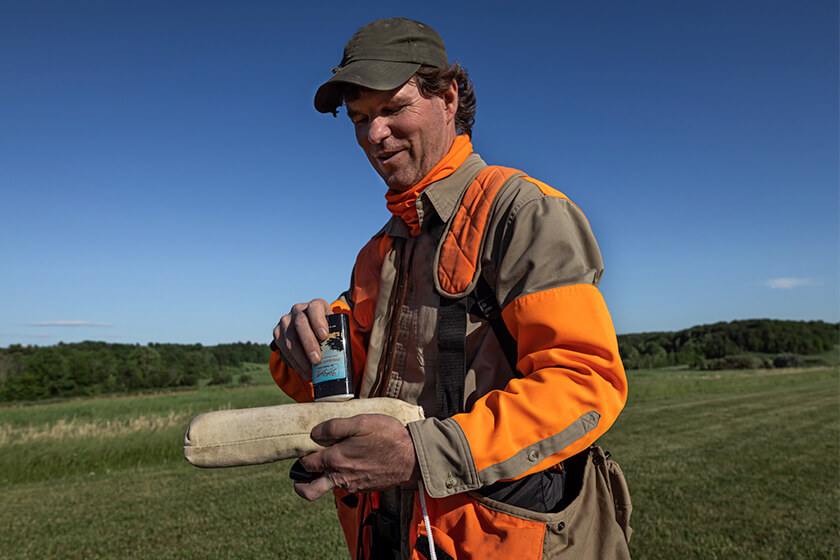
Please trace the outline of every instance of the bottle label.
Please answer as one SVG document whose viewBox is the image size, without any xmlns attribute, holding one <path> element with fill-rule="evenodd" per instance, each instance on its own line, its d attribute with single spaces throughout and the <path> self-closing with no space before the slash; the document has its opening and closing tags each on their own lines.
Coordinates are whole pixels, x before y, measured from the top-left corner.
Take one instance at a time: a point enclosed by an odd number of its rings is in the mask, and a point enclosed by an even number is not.
<svg viewBox="0 0 840 560">
<path fill-rule="evenodd" d="M 346 314 L 335 314 L 327 316 L 328 326 L 328 337 L 320 343 L 322 357 L 321 362 L 311 367 L 315 401 L 334 400 L 345 400 L 353 397 L 354 390 L 349 332 L 349 320 Z"/>
<path fill-rule="evenodd" d="M 331 332 L 326 340 L 321 343 L 321 348 L 322 358 L 320 363 L 312 366 L 312 380 L 315 384 L 327 381 L 341 379 L 347 376 L 345 361 L 345 343 L 341 332 Z"/>
</svg>

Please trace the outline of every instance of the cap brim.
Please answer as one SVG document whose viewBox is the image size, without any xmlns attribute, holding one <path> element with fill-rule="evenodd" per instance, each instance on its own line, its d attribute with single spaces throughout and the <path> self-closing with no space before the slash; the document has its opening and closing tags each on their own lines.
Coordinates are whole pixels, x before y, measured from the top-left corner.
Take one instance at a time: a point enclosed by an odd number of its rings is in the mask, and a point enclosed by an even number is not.
<svg viewBox="0 0 840 560">
<path fill-rule="evenodd" d="M 359 60 L 348 64 L 338 70 L 332 78 L 320 86 L 315 95 L 314 103 L 316 110 L 322 113 L 334 112 L 341 104 L 342 100 L 339 91 L 339 84 L 353 84 L 375 90 L 389 90 L 399 87 L 409 80 L 421 66 L 419 63 L 412 63 L 372 60 Z"/>
</svg>

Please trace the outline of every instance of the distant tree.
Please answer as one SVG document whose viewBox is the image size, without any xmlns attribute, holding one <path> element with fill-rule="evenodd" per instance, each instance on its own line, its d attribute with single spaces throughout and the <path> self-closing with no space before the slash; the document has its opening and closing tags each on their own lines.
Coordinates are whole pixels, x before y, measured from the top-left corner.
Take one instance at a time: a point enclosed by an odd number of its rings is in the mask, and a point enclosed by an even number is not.
<svg viewBox="0 0 840 560">
<path fill-rule="evenodd" d="M 623 362 L 625 369 L 638 369 L 642 367 L 640 363 L 640 353 L 636 347 L 629 343 L 625 342 L 619 342 L 619 352 Z"/>
<path fill-rule="evenodd" d="M 805 360 L 801 357 L 795 354 L 789 353 L 784 353 L 775 356 L 772 362 L 774 367 L 778 368 L 801 367 L 805 364 Z"/>
<path fill-rule="evenodd" d="M 750 354 L 735 355 L 727 356 L 713 360 L 709 360 L 704 362 L 701 369 L 708 370 L 750 369 L 761 369 L 766 368 L 769 364 L 764 361 L 761 357 Z"/>
<path fill-rule="evenodd" d="M 149 346 L 139 346 L 130 353 L 129 360 L 135 364 L 140 373 L 140 388 L 145 388 L 162 387 L 166 386 L 166 377 L 165 372 L 162 366 L 160 353 L 154 348 Z"/>
<path fill-rule="evenodd" d="M 0 353 L 0 388 L 5 383 L 6 379 L 12 378 L 23 373 L 24 367 L 24 358 L 21 352 L 13 351 Z"/>
<path fill-rule="evenodd" d="M 213 375 L 207 385 L 224 385 L 232 383 L 234 377 L 229 372 L 223 371 L 216 371 Z"/>
<path fill-rule="evenodd" d="M 668 354 L 661 344 L 660 341 L 654 340 L 646 343 L 645 345 L 643 354 L 647 359 L 647 367 L 654 368 L 668 365 Z"/>
<path fill-rule="evenodd" d="M 58 346 L 43 348 L 26 361 L 25 372 L 29 373 L 44 389 L 46 395 L 52 397 L 75 395 L 76 383 L 71 372 L 68 358 L 69 350 L 62 345 Z"/>
</svg>

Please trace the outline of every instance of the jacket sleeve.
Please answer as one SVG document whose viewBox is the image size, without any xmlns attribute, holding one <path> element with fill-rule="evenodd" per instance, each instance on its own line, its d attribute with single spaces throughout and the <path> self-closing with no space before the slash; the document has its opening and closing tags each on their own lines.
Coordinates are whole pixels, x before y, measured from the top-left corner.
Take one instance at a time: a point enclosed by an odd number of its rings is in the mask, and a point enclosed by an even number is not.
<svg viewBox="0 0 840 560">
<path fill-rule="evenodd" d="M 351 278 L 350 289 L 331 304 L 332 313 L 344 313 L 350 316 L 351 357 L 357 395 L 362 382 L 362 377 L 366 361 L 370 327 L 373 320 L 375 303 L 377 299 L 378 277 L 383 261 L 390 250 L 390 239 L 385 235 L 383 227 L 362 249 L 358 254 Z M 270 358 L 270 372 L 275 382 L 285 393 L 298 402 L 310 402 L 314 400 L 312 383 L 302 377 L 286 363 L 277 347 L 272 343 L 273 352 Z"/>
<path fill-rule="evenodd" d="M 279 349 L 272 343 L 272 352 L 269 365 L 272 377 L 277 385 L 288 395 L 297 402 L 310 402 L 314 400 L 314 394 L 311 381 L 304 378 L 296 371 L 290 367 L 283 357 Z M 361 375 L 365 361 L 364 337 L 353 320 L 350 321 L 351 357 L 356 385 L 360 385 Z M 333 313 L 345 313 L 353 319 L 353 313 L 349 301 L 349 297 L 346 293 L 330 305 Z"/>
<path fill-rule="evenodd" d="M 409 424 L 426 490 L 435 498 L 479 488 L 500 480 L 514 480 L 555 465 L 588 447 L 611 426 L 626 402 L 627 384 L 611 319 L 597 285 L 603 268 L 598 248 L 585 217 L 568 199 L 539 182 L 531 181 L 541 190 L 537 196 L 513 205 L 496 266 L 496 294 L 501 306 L 504 322 L 517 343 L 517 368 L 523 377 L 510 380 L 503 389 L 491 391 L 478 400 L 470 411 L 442 420 L 432 418 Z"/>
</svg>

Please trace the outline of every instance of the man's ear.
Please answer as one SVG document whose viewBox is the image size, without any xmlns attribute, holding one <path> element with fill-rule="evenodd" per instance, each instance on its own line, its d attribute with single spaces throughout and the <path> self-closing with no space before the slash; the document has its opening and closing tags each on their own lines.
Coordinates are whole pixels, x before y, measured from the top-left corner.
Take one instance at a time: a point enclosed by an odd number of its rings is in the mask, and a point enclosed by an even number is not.
<svg viewBox="0 0 840 560">
<path fill-rule="evenodd" d="M 444 107 L 448 123 L 454 120 L 458 107 L 458 88 L 456 80 L 454 79 L 450 82 L 450 87 L 441 94 L 442 99 L 444 102 Z"/>
</svg>

